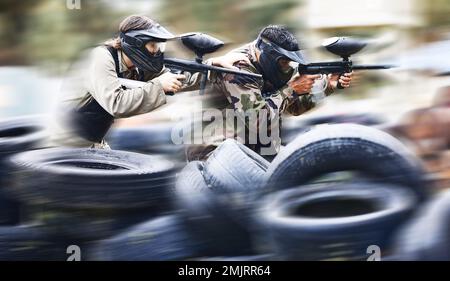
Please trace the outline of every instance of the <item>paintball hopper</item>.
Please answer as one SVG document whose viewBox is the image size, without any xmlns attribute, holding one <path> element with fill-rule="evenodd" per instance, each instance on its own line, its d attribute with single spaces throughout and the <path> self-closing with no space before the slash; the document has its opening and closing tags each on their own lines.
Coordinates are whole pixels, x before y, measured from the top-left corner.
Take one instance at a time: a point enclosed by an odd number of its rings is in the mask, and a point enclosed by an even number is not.
<svg viewBox="0 0 450 281">
<path fill-rule="evenodd" d="M 347 58 L 363 49 L 368 43 L 364 41 L 346 37 L 333 37 L 325 40 L 321 45 L 328 51 L 343 58 Z"/>
<path fill-rule="evenodd" d="M 206 34 L 202 33 L 190 33 L 180 37 L 182 43 L 185 46 L 196 54 L 197 59 L 201 59 L 204 54 L 212 53 L 216 51 L 220 48 L 224 46 L 224 42 L 218 39 Z"/>
<path fill-rule="evenodd" d="M 224 46 L 224 42 L 209 35 L 202 33 L 195 32 L 178 36 L 183 45 L 195 53 L 196 57 L 194 61 L 176 58 L 164 58 L 165 66 L 169 68 L 172 73 L 193 73 L 197 72 L 201 74 L 200 87 L 200 95 L 203 95 L 206 85 L 208 73 L 210 70 L 218 73 L 235 74 L 233 75 L 244 76 L 253 79 L 262 79 L 262 75 L 253 73 L 226 68 L 216 66 L 203 63 L 203 57 L 205 54 L 212 53 Z M 167 93 L 165 94 L 171 95 L 171 93 Z"/>
</svg>

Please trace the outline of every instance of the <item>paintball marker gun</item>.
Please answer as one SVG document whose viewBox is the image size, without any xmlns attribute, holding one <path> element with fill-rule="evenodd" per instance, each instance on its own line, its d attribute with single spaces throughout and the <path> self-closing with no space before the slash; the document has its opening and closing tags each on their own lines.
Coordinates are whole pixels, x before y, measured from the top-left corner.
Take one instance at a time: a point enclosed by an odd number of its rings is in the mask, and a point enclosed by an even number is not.
<svg viewBox="0 0 450 281">
<path fill-rule="evenodd" d="M 190 73 L 194 73 L 199 72 L 201 76 L 200 79 L 200 95 L 203 95 L 206 85 L 208 71 L 213 71 L 230 74 L 239 75 L 260 79 L 262 79 L 262 75 L 240 71 L 204 64 L 203 59 L 204 54 L 215 52 L 225 44 L 223 42 L 209 35 L 201 33 L 191 33 L 180 36 L 181 43 L 196 54 L 195 60 L 190 60 L 174 58 L 164 58 L 165 67 L 169 68 L 172 73 L 180 74 L 184 74 L 188 77 L 190 77 Z M 122 85 L 127 88 L 135 88 L 143 86 L 146 82 L 137 81 L 121 78 L 119 79 Z M 166 93 L 166 95 L 173 95 L 173 93 Z"/>
<path fill-rule="evenodd" d="M 164 61 L 165 65 L 171 70 L 171 72 L 180 74 L 186 71 L 190 73 L 199 72 L 201 76 L 200 85 L 200 95 L 203 95 L 206 85 L 208 71 L 213 71 L 230 74 L 239 75 L 255 78 L 262 79 L 262 75 L 245 72 L 209 65 L 203 63 L 203 55 L 214 52 L 223 46 L 223 42 L 209 35 L 201 33 L 191 33 L 180 37 L 182 44 L 195 53 L 196 57 L 193 61 L 184 59 L 172 58 L 165 58 Z"/>
<path fill-rule="evenodd" d="M 353 65 L 353 63 L 350 59 L 350 56 L 362 50 L 367 44 L 366 42 L 351 38 L 343 37 L 333 37 L 325 40 L 322 46 L 328 51 L 343 58 L 342 61 L 323 62 L 313 63 L 298 66 L 298 72 L 301 74 L 324 74 L 337 73 L 341 75 L 345 73 L 349 73 L 355 70 L 365 70 L 388 69 L 394 67 L 393 65 Z M 343 88 L 339 82 L 338 84 L 338 88 Z"/>
</svg>

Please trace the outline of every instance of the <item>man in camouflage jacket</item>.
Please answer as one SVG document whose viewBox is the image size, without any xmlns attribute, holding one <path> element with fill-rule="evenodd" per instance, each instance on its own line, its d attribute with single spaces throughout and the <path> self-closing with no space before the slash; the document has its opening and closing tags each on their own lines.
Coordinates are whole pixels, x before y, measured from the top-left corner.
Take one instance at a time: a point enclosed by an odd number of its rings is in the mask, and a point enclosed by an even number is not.
<svg viewBox="0 0 450 281">
<path fill-rule="evenodd" d="M 210 142 L 199 146 L 192 146 L 188 153 L 188 159 L 201 159 L 226 138 L 234 138 L 248 146 L 262 155 L 274 155 L 278 153 L 281 143 L 279 136 L 279 131 L 281 124 L 281 114 L 286 113 L 297 116 L 315 107 L 327 96 L 333 93 L 339 82 L 343 88 L 349 87 L 352 77 L 352 73 L 322 76 L 318 75 L 304 75 L 297 73 L 293 63 L 305 63 L 299 51 L 299 47 L 296 39 L 292 33 L 282 26 L 271 25 L 263 29 L 256 40 L 229 52 L 226 56 L 234 57 L 244 54 L 248 60 L 238 62 L 236 65 L 240 70 L 263 75 L 263 80 L 253 79 L 241 76 L 231 75 L 219 75 L 211 77 L 212 87 L 208 92 L 209 96 L 203 106 L 208 110 L 212 108 L 222 110 L 224 135 L 217 134 L 210 138 Z M 272 55 L 272 50 L 266 48 L 273 46 L 282 52 L 276 56 Z M 248 116 L 253 116 L 257 114 L 259 118 L 254 118 L 249 120 Z M 230 112 L 234 113 L 234 117 L 230 116 Z M 236 127 L 234 119 L 238 119 Z M 251 137 L 257 135 L 256 139 Z"/>
</svg>

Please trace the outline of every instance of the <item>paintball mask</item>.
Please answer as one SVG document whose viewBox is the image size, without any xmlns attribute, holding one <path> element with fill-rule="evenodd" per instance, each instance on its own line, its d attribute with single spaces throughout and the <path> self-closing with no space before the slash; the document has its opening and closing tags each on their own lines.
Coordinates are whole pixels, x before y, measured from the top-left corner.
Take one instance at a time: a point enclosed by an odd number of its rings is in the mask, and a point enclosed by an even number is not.
<svg viewBox="0 0 450 281">
<path fill-rule="evenodd" d="M 258 68 L 262 73 L 264 80 L 268 81 L 272 86 L 272 90 L 277 90 L 283 87 L 291 78 L 294 72 L 296 64 L 305 64 L 305 60 L 299 50 L 291 51 L 284 49 L 276 44 L 259 36 L 255 45 L 260 51 L 260 55 L 258 64 Z"/>
<path fill-rule="evenodd" d="M 130 59 L 137 68 L 149 72 L 158 73 L 164 68 L 164 55 L 165 45 L 167 40 L 175 38 L 175 36 L 159 24 L 157 24 L 149 29 L 141 30 L 132 30 L 120 33 L 121 46 L 124 52 Z M 153 42 L 155 51 L 154 53 L 149 52 L 145 45 L 150 42 Z"/>
</svg>

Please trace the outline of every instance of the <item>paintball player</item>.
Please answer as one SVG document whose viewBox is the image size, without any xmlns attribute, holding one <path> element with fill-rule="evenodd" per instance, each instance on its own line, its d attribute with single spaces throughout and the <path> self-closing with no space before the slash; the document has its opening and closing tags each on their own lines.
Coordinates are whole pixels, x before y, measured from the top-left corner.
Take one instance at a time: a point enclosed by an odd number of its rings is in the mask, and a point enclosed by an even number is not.
<svg viewBox="0 0 450 281">
<path fill-rule="evenodd" d="M 299 50 L 298 42 L 292 33 L 282 26 L 271 25 L 262 29 L 256 40 L 226 54 L 236 58 L 236 54 L 243 54 L 247 57 L 247 61 L 240 61 L 235 64 L 240 70 L 263 75 L 263 80 L 245 78 L 227 74 L 213 82 L 214 87 L 211 93 L 219 95 L 222 99 L 215 97 L 208 103 L 208 107 L 224 110 L 224 108 L 232 109 L 237 112 L 261 111 L 265 108 L 268 123 L 277 121 L 278 131 L 281 125 L 281 114 L 286 113 L 297 116 L 313 108 L 327 96 L 333 93 L 339 84 L 344 88 L 349 88 L 353 73 L 333 74 L 325 76 L 320 80 L 321 75 L 303 75 L 296 72 L 295 64 L 306 64 L 305 60 Z M 257 152 L 266 155 L 275 155 L 279 150 L 281 144 L 276 139 L 272 139 L 266 150 L 262 151 L 264 144 L 259 143 L 251 143 L 246 139 L 240 139 L 239 130 L 246 130 L 244 136 L 248 138 L 250 130 L 255 130 L 259 132 L 258 128 L 261 122 L 251 123 L 245 121 L 245 128 L 233 126 L 232 131 L 226 129 L 223 137 L 219 136 L 210 144 L 191 146 L 186 153 L 189 160 L 203 159 L 225 138 L 235 138 Z M 224 120 L 225 124 L 231 120 Z M 272 133 L 268 132 L 268 136 Z"/>
<path fill-rule="evenodd" d="M 48 146 L 61 146 L 107 148 L 104 137 L 116 118 L 123 118 L 149 112 L 166 103 L 166 93 L 170 92 L 175 93 L 182 89 L 182 81 L 186 76 L 179 74 L 174 74 L 164 67 L 164 48 L 167 41 L 176 37 L 162 26 L 148 17 L 135 15 L 124 18 L 119 27 L 120 36 L 93 49 L 86 58 L 75 65 L 74 72 L 63 88 L 62 100 L 59 101 L 56 116 L 53 121 Z M 219 66 L 230 67 L 238 60 L 245 60 L 245 56 L 231 57 L 212 58 L 209 63 Z M 146 81 L 144 86 L 132 89 L 125 89 L 118 78 L 125 78 Z"/>
</svg>

